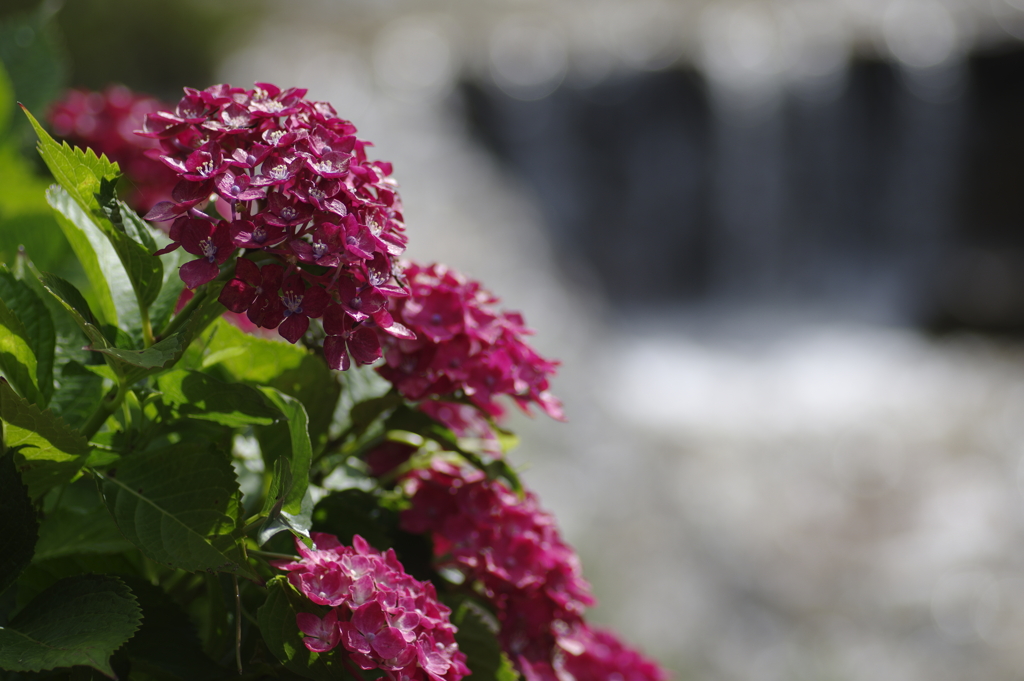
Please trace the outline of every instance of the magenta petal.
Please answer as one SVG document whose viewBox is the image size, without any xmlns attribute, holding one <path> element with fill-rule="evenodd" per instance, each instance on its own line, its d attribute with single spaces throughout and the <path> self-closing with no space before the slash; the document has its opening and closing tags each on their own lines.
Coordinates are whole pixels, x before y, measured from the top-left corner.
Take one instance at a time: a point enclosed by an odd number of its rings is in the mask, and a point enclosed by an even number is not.
<svg viewBox="0 0 1024 681">
<path fill-rule="evenodd" d="M 216 278 L 219 272 L 219 267 L 215 264 L 210 262 L 204 258 L 200 258 L 186 263 L 180 267 L 179 272 L 180 277 L 185 284 L 187 288 L 192 289 L 209 282 Z"/>
<path fill-rule="evenodd" d="M 158 256 L 166 254 L 171 252 L 175 250 L 181 246 L 181 242 L 172 242 L 172 243 L 157 251 L 153 253 L 154 256 Z"/>
<path fill-rule="evenodd" d="M 313 614 L 301 612 L 296 614 L 296 624 L 300 631 L 307 635 L 302 641 L 310 651 L 320 653 L 328 651 L 337 646 L 341 639 L 341 633 L 337 619 L 337 610 L 332 610 L 322 619 Z"/>
<path fill-rule="evenodd" d="M 352 623 L 348 622 L 341 622 L 339 626 L 341 630 L 342 641 L 344 642 L 345 648 L 354 653 L 359 653 L 368 654 L 372 652 L 370 644 Z"/>
<path fill-rule="evenodd" d="M 151 221 L 161 222 L 175 219 L 188 208 L 186 207 L 180 208 L 174 203 L 170 201 L 160 201 L 144 216 L 144 220 Z"/>
<path fill-rule="evenodd" d="M 348 343 L 349 349 L 357 363 L 363 365 L 370 364 L 377 360 L 382 356 L 382 352 L 379 339 L 375 333 L 370 329 L 366 327 L 360 327 L 353 332 Z"/>
<path fill-rule="evenodd" d="M 327 306 L 331 303 L 331 299 L 328 293 L 321 287 L 314 285 L 305 291 L 303 298 L 303 310 L 306 315 L 311 318 L 318 318 L 324 315 Z"/>
<path fill-rule="evenodd" d="M 253 262 L 245 258 L 241 258 L 236 261 L 235 277 L 254 287 L 258 287 L 262 282 L 262 277 L 258 266 Z"/>
<path fill-rule="evenodd" d="M 355 609 L 352 618 L 352 623 L 363 633 L 376 632 L 388 625 L 386 616 L 380 604 L 375 601 L 370 601 Z M 359 581 L 357 581 L 353 588 L 359 586 Z M 372 591 L 373 585 L 372 580 L 369 587 Z M 363 580 L 366 576 L 359 579 Z"/>
<path fill-rule="evenodd" d="M 392 627 L 387 627 L 375 635 L 371 643 L 374 650 L 384 659 L 395 658 L 405 649 L 407 645 L 399 630 Z"/>
<path fill-rule="evenodd" d="M 256 295 L 256 290 L 245 282 L 238 279 L 232 279 L 224 288 L 217 299 L 229 310 L 236 313 L 241 313 L 246 311 L 253 301 Z"/>
<path fill-rule="evenodd" d="M 394 321 L 390 326 L 385 329 L 386 333 L 395 337 L 408 340 L 415 340 L 417 337 L 412 331 L 402 324 Z"/>
<path fill-rule="evenodd" d="M 279 334 L 291 343 L 297 342 L 305 333 L 309 325 L 309 318 L 303 314 L 295 314 L 290 316 L 282 322 L 278 328 Z"/>
<path fill-rule="evenodd" d="M 346 333 L 345 312 L 341 306 L 334 305 L 329 307 L 325 312 L 323 316 L 323 321 L 325 332 L 332 336 L 341 336 Z"/>
<path fill-rule="evenodd" d="M 344 371 L 348 370 L 350 363 L 344 340 L 339 336 L 328 336 L 324 341 L 323 349 L 326 361 L 331 369 Z"/>
</svg>

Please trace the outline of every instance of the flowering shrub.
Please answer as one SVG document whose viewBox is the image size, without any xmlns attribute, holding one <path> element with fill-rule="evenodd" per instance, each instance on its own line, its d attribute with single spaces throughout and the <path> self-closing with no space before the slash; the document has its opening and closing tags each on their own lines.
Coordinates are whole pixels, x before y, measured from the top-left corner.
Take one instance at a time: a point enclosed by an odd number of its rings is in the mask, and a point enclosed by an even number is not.
<svg viewBox="0 0 1024 681">
<path fill-rule="evenodd" d="M 116 197 L 121 167 L 95 152 L 58 144 L 30 114 L 42 157 L 58 182 L 46 195 L 56 220 L 82 265 L 88 290 L 35 268 L 28 252 L 0 269 L 0 513 L 7 523 L 0 576 L 0 678 L 76 678 L 92 668 L 111 678 L 212 679 L 384 679 L 399 681 L 605 680 L 662 681 L 665 673 L 609 633 L 589 628 L 583 611 L 594 602 L 577 557 L 505 459 L 502 396 L 560 419 L 563 410 L 548 388 L 556 364 L 531 350 L 522 316 L 501 310 L 482 286 L 440 265 L 401 263 L 405 230 L 389 164 L 367 160 L 365 141 L 328 104 L 305 100 L 305 91 L 258 83 L 252 91 L 223 85 L 186 92 L 173 111 L 149 111 L 141 125 L 149 162 L 162 164 L 176 178 L 167 198 L 153 205 L 145 217 L 169 227 L 165 233 Z M 53 108 L 54 125 L 76 127 L 81 115 L 107 116 L 99 100 L 78 92 Z M 262 329 L 276 329 L 288 343 L 252 334 L 223 321 L 229 311 Z M 151 106 L 120 89 L 106 94 L 121 113 Z"/>
</svg>

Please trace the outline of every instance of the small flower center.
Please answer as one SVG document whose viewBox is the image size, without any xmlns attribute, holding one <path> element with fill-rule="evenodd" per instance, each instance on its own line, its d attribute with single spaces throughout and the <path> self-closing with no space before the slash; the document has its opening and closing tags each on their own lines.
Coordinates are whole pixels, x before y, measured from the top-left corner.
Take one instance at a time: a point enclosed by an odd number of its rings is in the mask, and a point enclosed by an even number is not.
<svg viewBox="0 0 1024 681">
<path fill-rule="evenodd" d="M 230 113 L 226 112 L 223 117 L 223 120 L 226 125 L 233 128 L 239 128 L 246 127 L 249 121 L 247 116 L 243 113 L 238 112 Z"/>
<path fill-rule="evenodd" d="M 322 200 L 326 197 L 326 193 L 318 187 L 312 187 L 309 191 L 309 196 L 317 200 Z"/>
<path fill-rule="evenodd" d="M 328 246 L 321 241 L 317 241 L 312 244 L 314 258 L 319 259 L 323 257 L 328 251 Z"/>
<path fill-rule="evenodd" d="M 349 304 L 350 307 L 355 310 L 359 310 L 362 306 L 362 302 L 361 297 L 357 296 L 352 298 Z"/>
<path fill-rule="evenodd" d="M 264 243 L 267 237 L 267 233 L 263 226 L 257 226 L 254 230 L 252 234 L 252 240 L 256 243 L 260 244 Z"/>
<path fill-rule="evenodd" d="M 213 171 L 214 167 L 212 160 L 208 160 L 197 167 L 197 174 L 204 176 L 210 175 Z"/>
<path fill-rule="evenodd" d="M 285 134 L 285 131 L 281 130 L 273 130 L 265 133 L 265 140 L 272 145 L 276 145 Z"/>
<path fill-rule="evenodd" d="M 281 297 L 283 303 L 286 309 L 284 314 L 286 316 L 290 316 L 294 314 L 298 314 L 302 312 L 301 304 L 303 298 L 303 294 L 298 293 L 291 291 L 285 291 Z"/>
<path fill-rule="evenodd" d="M 210 263 L 214 263 L 217 252 L 217 248 L 213 243 L 211 238 L 200 240 L 199 245 L 203 257 L 207 259 Z"/>
<path fill-rule="evenodd" d="M 290 206 L 286 206 L 281 209 L 279 216 L 283 219 L 289 221 L 296 219 L 298 216 L 298 211 L 294 207 Z"/>
<path fill-rule="evenodd" d="M 270 168 L 270 177 L 278 180 L 287 178 L 287 167 L 283 164 L 279 164 Z"/>
</svg>

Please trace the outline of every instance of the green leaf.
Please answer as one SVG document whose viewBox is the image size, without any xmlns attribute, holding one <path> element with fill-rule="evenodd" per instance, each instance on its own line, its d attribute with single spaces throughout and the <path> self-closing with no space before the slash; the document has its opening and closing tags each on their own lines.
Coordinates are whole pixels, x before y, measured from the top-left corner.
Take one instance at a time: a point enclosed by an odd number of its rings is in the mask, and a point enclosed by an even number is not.
<svg viewBox="0 0 1024 681">
<path fill-rule="evenodd" d="M 99 218 L 91 217 L 73 195 L 58 186 L 47 190 L 47 199 L 54 211 L 57 221 L 80 261 L 97 299 L 101 315 L 106 322 L 126 330 L 134 337 L 141 337 L 140 299 L 148 295 L 150 303 L 155 298 L 162 280 L 162 264 L 123 233 L 118 231 L 104 218 L 102 227 L 97 225 Z M 137 293 L 136 284 L 141 288 L 142 294 Z"/>
<path fill-rule="evenodd" d="M 146 311 L 158 295 L 163 279 L 163 266 L 160 258 L 153 255 L 156 250 L 155 242 L 147 224 L 123 202 L 118 201 L 114 195 L 113 184 L 103 181 L 99 198 L 102 214 L 108 219 L 95 221 L 110 242 L 124 267 L 134 290 L 139 308 Z"/>
<path fill-rule="evenodd" d="M 279 457 L 275 462 L 272 482 L 262 512 L 268 515 L 257 532 L 257 543 L 261 546 L 265 545 L 272 537 L 281 532 L 288 531 L 296 535 L 309 538 L 309 531 L 312 523 L 313 503 L 311 494 L 308 488 L 301 502 L 301 507 L 299 513 L 293 513 L 283 510 L 284 502 L 284 492 L 293 487 L 293 478 L 289 461 L 286 457 Z"/>
<path fill-rule="evenodd" d="M 0 264 L 0 299 L 19 322 L 26 333 L 25 339 L 35 358 L 36 368 L 33 380 L 42 400 L 36 403 L 43 407 L 51 400 L 53 392 L 53 368 L 56 339 L 55 331 L 51 315 L 45 304 L 26 282 L 17 280 L 7 268 Z M 4 339 L 0 338 L 0 346 L 4 345 Z M 0 367 L 7 371 L 0 361 Z"/>
<path fill-rule="evenodd" d="M 161 400 L 180 416 L 211 421 L 230 427 L 239 427 L 249 425 L 269 425 L 282 418 L 282 413 L 269 402 L 260 391 L 245 384 L 228 384 L 198 371 L 174 370 L 160 375 L 157 379 L 158 390 L 162 393 Z"/>
<path fill-rule="evenodd" d="M 98 483 L 105 503 L 122 534 L 152 560 L 192 572 L 203 570 L 229 572 L 248 577 L 254 577 L 240 548 L 237 529 L 240 504 L 240 494 L 233 469 L 226 456 L 214 449 L 190 442 L 183 443 L 126 457 Z"/>
<path fill-rule="evenodd" d="M 404 402 L 397 390 L 393 390 L 382 396 L 368 399 L 355 404 L 350 411 L 353 433 L 358 436 L 364 434 L 371 424 L 384 413 L 394 409 Z"/>
<path fill-rule="evenodd" d="M 45 406 L 45 401 L 39 390 L 37 372 L 37 360 L 27 330 L 15 314 L 0 299 L 0 369 L 20 395 L 31 403 Z"/>
<path fill-rule="evenodd" d="M 41 273 L 40 281 L 46 291 L 50 293 L 64 308 L 76 322 L 87 338 L 97 349 L 110 346 L 110 342 L 99 327 L 99 323 L 85 299 L 77 288 L 69 282 L 51 273 Z"/>
<path fill-rule="evenodd" d="M 173 315 L 178 302 L 184 289 L 184 284 L 178 273 L 179 267 L 193 257 L 183 249 L 177 249 L 160 257 L 164 264 L 163 280 L 159 294 L 150 309 L 150 318 L 153 329 L 163 329 Z"/>
<path fill-rule="evenodd" d="M 4 592 L 17 578 L 32 559 L 37 544 L 39 528 L 36 512 L 28 493 L 15 467 L 13 456 L 0 456 L 0 516 L 3 520 L 4 531 L 0 535 L 0 593 Z"/>
<path fill-rule="evenodd" d="M 340 390 L 340 385 L 321 357 L 305 348 L 279 341 L 254 337 L 221 319 L 211 325 L 210 338 L 206 347 L 210 361 L 219 352 L 242 350 L 240 354 L 222 354 L 215 367 L 231 378 L 257 386 L 270 386 L 301 401 L 308 415 L 310 439 L 314 450 L 318 450 L 326 440 L 328 429 L 332 421 Z"/>
<path fill-rule="evenodd" d="M 156 234 L 164 234 L 141 218 L 138 214 L 122 201 L 117 201 L 117 206 L 121 221 L 123 232 L 148 251 L 151 255 L 161 248 L 156 241 Z"/>
<path fill-rule="evenodd" d="M 90 369 L 97 368 L 113 374 L 107 365 L 97 365 L 93 367 L 87 367 L 71 359 L 65 363 L 60 372 L 59 379 L 59 386 L 49 407 L 72 427 L 77 429 L 84 425 L 95 410 L 103 397 L 103 379 Z"/>
<path fill-rule="evenodd" d="M 147 310 L 157 298 L 163 282 L 163 265 L 159 256 L 155 256 L 126 233 L 118 231 L 105 232 L 121 261 L 134 290 L 138 307 L 143 310 Z"/>
<path fill-rule="evenodd" d="M 463 446 L 453 432 L 425 414 L 403 403 L 385 420 L 387 430 L 396 430 L 414 433 L 438 443 L 445 449 L 459 454 L 471 464 L 487 474 L 490 479 L 502 479 L 518 494 L 522 495 L 523 487 L 516 472 L 505 458 L 493 458 L 488 454 L 481 455 Z"/>
<path fill-rule="evenodd" d="M 124 539 L 105 508 L 99 506 L 88 511 L 60 508 L 48 514 L 40 526 L 38 542 L 33 560 L 38 562 L 75 554 L 90 553 L 102 554 L 111 553 L 122 553 L 133 548 L 132 544 Z"/>
<path fill-rule="evenodd" d="M 43 412 L 36 406 L 29 403 L 14 392 L 6 381 L 0 379 L 0 418 L 3 422 L 3 432 L 4 444 L 10 449 L 16 448 L 15 463 L 32 498 L 37 498 L 53 487 L 71 480 L 82 466 L 89 449 L 85 439 L 49 410 Z"/>
<path fill-rule="evenodd" d="M 217 300 L 217 296 L 224 282 L 209 283 L 208 296 L 198 307 L 194 309 L 188 319 L 176 332 L 145 349 L 133 349 L 107 346 L 93 348 L 105 356 L 115 369 L 125 375 L 125 384 L 131 384 L 145 377 L 170 368 L 179 361 L 196 336 L 200 332 L 224 311 L 223 305 Z"/>
<path fill-rule="evenodd" d="M 139 579 L 125 579 L 140 603 L 143 616 L 142 628 L 125 644 L 124 652 L 131 661 L 133 677 L 138 671 L 149 671 L 152 676 L 162 679 L 174 679 L 182 681 L 209 681 L 226 677 L 228 673 L 203 652 L 199 638 L 188 615 L 159 588 Z"/>
<path fill-rule="evenodd" d="M 120 533 L 100 497 L 94 481 L 83 477 L 52 492 L 43 501 L 44 514 L 40 524 L 40 536 L 31 566 L 18 582 L 18 601 L 23 605 L 59 579 L 84 573 L 103 573 L 124 575 L 142 573 L 143 557 Z M 147 574 L 153 574 L 150 566 Z"/>
<path fill-rule="evenodd" d="M 323 681 L 346 677 L 343 667 L 333 654 L 322 655 L 309 651 L 302 642 L 302 637 L 296 624 L 296 615 L 300 612 L 309 612 L 323 618 L 329 608 L 317 606 L 299 594 L 283 576 L 277 576 L 267 583 L 268 594 L 266 602 L 257 612 L 260 631 L 268 648 L 287 669 L 306 678 Z"/>
<path fill-rule="evenodd" d="M 353 536 L 357 534 L 361 536 L 374 547 L 382 551 L 394 547 L 393 535 L 398 526 L 398 516 L 393 511 L 383 508 L 378 497 L 368 491 L 352 488 L 329 494 L 317 503 L 313 516 L 314 521 L 313 529 L 335 535 L 344 545 L 351 545 Z"/>
<path fill-rule="evenodd" d="M 469 597 L 463 597 L 453 607 L 451 621 L 457 627 L 456 640 L 459 648 L 467 657 L 467 663 L 474 681 L 514 681 L 519 678 L 508 659 L 503 653 L 497 637 L 498 623 L 485 607 Z"/>
<path fill-rule="evenodd" d="M 144 574 L 143 563 L 144 559 L 137 550 L 124 554 L 74 554 L 47 561 L 33 562 L 22 574 L 15 585 L 16 599 L 15 612 L 23 608 L 36 597 L 59 580 L 69 577 L 87 574 L 114 574 L 121 575 Z"/>
<path fill-rule="evenodd" d="M 73 148 L 66 143 L 57 143 L 46 131 L 28 110 L 22 107 L 36 133 L 39 140 L 37 148 L 47 166 L 58 182 L 85 212 L 102 216 L 100 198 L 104 193 L 104 184 L 115 183 L 121 174 L 118 164 L 111 162 L 104 156 L 97 157 L 92 149 Z"/>
<path fill-rule="evenodd" d="M 299 514 L 302 510 L 302 502 L 308 487 L 310 466 L 312 461 L 312 449 L 308 431 L 308 419 L 304 406 L 300 401 L 273 388 L 265 387 L 260 390 L 280 411 L 284 416 L 289 435 L 287 454 L 290 472 L 290 484 L 281 488 L 279 497 L 283 500 L 282 510 L 291 514 Z M 278 456 L 286 453 L 281 451 Z"/>
<path fill-rule="evenodd" d="M 34 672 L 77 665 L 90 666 L 113 678 L 114 673 L 110 665 L 110 656 L 134 634 L 141 621 L 141 611 L 131 591 L 116 577 L 105 575 L 82 575 L 61 580 L 38 596 L 13 618 L 7 627 L 0 629 L 0 668 L 12 671 Z"/>
</svg>

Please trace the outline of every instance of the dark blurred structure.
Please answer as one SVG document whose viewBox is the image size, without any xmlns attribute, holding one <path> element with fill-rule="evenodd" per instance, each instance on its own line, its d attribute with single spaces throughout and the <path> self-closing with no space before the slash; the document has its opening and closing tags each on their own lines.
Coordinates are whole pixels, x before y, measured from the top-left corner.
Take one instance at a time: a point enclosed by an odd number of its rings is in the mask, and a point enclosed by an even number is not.
<svg viewBox="0 0 1024 681">
<path fill-rule="evenodd" d="M 18 99 L 36 111 L 57 96 L 63 86 L 99 90 L 115 82 L 172 102 L 179 98 L 183 84 L 203 88 L 213 83 L 218 62 L 236 46 L 236 38 L 261 18 L 259 7 L 226 0 L 215 2 L 181 1 L 170 3 L 153 0 L 76 0 L 70 1 L 10 0 L 0 4 L 0 58 L 11 79 Z"/>
<path fill-rule="evenodd" d="M 59 234 L 43 192 L 50 179 L 33 147 L 36 141 L 26 118 L 14 105 L 19 101 L 38 118 L 45 121 L 50 104 L 69 87 L 97 90 L 119 83 L 169 102 L 178 100 L 183 84 L 203 88 L 213 83 L 218 62 L 234 47 L 232 39 L 261 18 L 259 8 L 248 2 L 244 13 L 241 2 L 184 0 L 169 3 L 150 0 L 7 0 L 0 2 L 0 108 L 0 220 L 0 262 L 12 262 L 19 245 L 23 245 L 38 266 L 74 280 L 80 273 L 66 241 Z"/>
<path fill-rule="evenodd" d="M 466 81 L 461 89 L 474 133 L 538 196 L 560 257 L 601 285 L 614 310 L 625 312 L 669 304 L 784 304 L 877 321 L 912 322 L 938 331 L 964 327 L 993 332 L 1024 332 L 1024 130 L 1024 50 L 1015 44 L 974 54 L 943 70 L 919 73 L 880 58 L 854 58 L 837 93 L 818 97 L 786 91 L 779 97 L 738 107 L 722 99 L 699 73 L 689 68 L 621 74 L 585 88 L 564 84 L 547 97 L 522 102 L 489 83 Z"/>
</svg>

